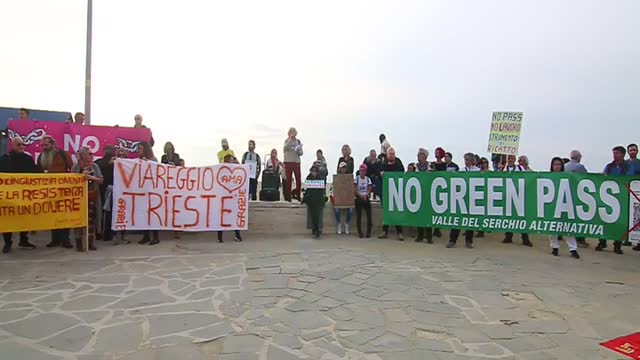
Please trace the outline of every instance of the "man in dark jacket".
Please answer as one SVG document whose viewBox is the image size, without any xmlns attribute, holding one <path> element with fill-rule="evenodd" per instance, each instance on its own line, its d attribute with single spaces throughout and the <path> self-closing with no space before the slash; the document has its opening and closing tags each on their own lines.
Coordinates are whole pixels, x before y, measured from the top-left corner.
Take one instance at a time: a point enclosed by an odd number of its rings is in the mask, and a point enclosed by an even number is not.
<svg viewBox="0 0 640 360">
<path fill-rule="evenodd" d="M 405 169 L 400 159 L 395 156 L 395 151 L 393 148 L 389 148 L 386 155 L 386 159 L 384 159 L 380 167 L 380 175 L 384 182 L 384 177 L 385 173 L 396 172 L 404 173 Z M 379 236 L 380 239 L 384 239 L 388 237 L 388 233 L 389 225 L 383 225 L 383 232 Z M 401 226 L 396 226 L 398 240 L 403 241 L 404 239 Z"/>
<path fill-rule="evenodd" d="M 0 173 L 36 173 L 38 170 L 32 157 L 24 152 L 24 144 L 23 139 L 19 137 L 12 138 L 12 151 L 0 157 Z M 28 232 L 20 232 L 19 248 L 34 249 L 37 247 L 30 243 L 28 237 Z M 12 233 L 3 233 L 4 241 L 3 253 L 7 253 L 11 251 L 12 243 Z"/>
<path fill-rule="evenodd" d="M 104 156 L 94 162 L 99 167 L 103 177 L 103 182 L 100 186 L 101 204 L 105 204 L 105 193 L 108 186 L 113 186 L 114 178 L 115 146 L 105 146 L 104 151 Z M 97 238 L 106 241 L 112 241 L 112 233 L 110 225 L 111 223 L 111 212 L 107 212 L 107 214 L 104 225 L 103 234 L 97 234 Z"/>
<path fill-rule="evenodd" d="M 312 233 L 314 238 L 318 239 L 321 233 L 320 228 L 320 217 L 324 207 L 325 199 L 324 179 L 320 175 L 318 166 L 314 165 L 310 168 L 310 172 L 306 179 L 305 189 L 303 201 L 308 207 L 312 224 Z M 323 185 L 319 187 L 315 186 L 309 186 L 311 182 L 319 182 Z"/>
</svg>

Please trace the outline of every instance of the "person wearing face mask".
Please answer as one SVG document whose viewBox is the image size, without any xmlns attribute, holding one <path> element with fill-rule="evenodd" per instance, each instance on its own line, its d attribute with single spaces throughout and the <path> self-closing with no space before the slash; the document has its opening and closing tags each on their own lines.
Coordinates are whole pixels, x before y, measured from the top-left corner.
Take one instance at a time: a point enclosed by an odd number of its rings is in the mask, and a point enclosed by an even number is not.
<svg viewBox="0 0 640 360">
<path fill-rule="evenodd" d="M 257 187 L 259 176 L 261 172 L 261 160 L 259 155 L 255 151 L 255 147 L 256 145 L 254 140 L 249 140 L 248 145 L 248 151 L 243 154 L 242 160 L 242 164 L 248 164 L 256 169 L 255 172 L 255 177 L 250 178 L 249 187 L 249 192 L 252 200 L 257 200 Z"/>
</svg>

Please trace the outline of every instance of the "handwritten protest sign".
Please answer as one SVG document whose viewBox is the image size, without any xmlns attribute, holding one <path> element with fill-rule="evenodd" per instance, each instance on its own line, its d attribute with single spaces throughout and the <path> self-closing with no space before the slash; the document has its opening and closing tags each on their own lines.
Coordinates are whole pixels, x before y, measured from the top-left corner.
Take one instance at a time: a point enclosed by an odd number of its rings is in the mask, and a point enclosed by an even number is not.
<svg viewBox="0 0 640 360">
<path fill-rule="evenodd" d="M 519 146 L 523 114 L 522 112 L 494 112 L 492 118 L 490 134 L 487 151 L 494 154 L 517 155 Z"/>
<path fill-rule="evenodd" d="M 104 147 L 110 145 L 125 149 L 131 158 L 136 156 L 138 144 L 143 141 L 149 142 L 152 134 L 148 128 L 136 128 L 80 125 L 65 123 L 38 121 L 29 121 L 13 120 L 8 123 L 9 139 L 19 135 L 25 142 L 25 152 L 33 156 L 35 161 L 41 152 L 40 147 L 40 142 L 45 135 L 49 135 L 55 139 L 58 147 L 70 153 L 75 163 L 76 161 L 75 154 L 80 147 L 86 146 L 90 148 L 95 157 L 100 157 L 104 156 Z"/>
<path fill-rule="evenodd" d="M 248 226 L 248 165 L 224 164 L 205 167 L 180 167 L 141 160 L 117 159 L 115 163 L 113 196 L 114 210 L 112 230 L 176 230 L 189 231 L 246 230 Z"/>
<path fill-rule="evenodd" d="M 4 232 L 13 232 L 85 227 L 87 223 L 87 183 L 83 175 L 77 174 L 16 174 L 0 173 L 0 229 Z"/>
<path fill-rule="evenodd" d="M 354 180 L 353 175 L 349 174 L 339 174 L 333 176 L 333 204 L 334 208 L 353 208 L 355 203 L 355 199 Z"/>
</svg>

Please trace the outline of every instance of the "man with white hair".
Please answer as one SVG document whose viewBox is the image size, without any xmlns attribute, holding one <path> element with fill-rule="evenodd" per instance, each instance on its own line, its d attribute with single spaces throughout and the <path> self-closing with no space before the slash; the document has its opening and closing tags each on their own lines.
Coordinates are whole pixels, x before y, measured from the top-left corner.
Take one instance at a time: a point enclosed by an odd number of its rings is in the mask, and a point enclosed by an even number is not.
<svg viewBox="0 0 640 360">
<path fill-rule="evenodd" d="M 0 173 L 34 173 L 39 172 L 32 157 L 24 152 L 24 142 L 22 138 L 16 135 L 11 141 L 12 149 L 9 153 L 5 154 L 0 157 Z M 29 241 L 27 232 L 20 232 L 19 239 L 19 248 L 34 249 L 37 247 L 29 242 Z M 8 232 L 3 234 L 4 242 L 3 253 L 7 253 L 11 251 L 12 243 L 12 233 Z"/>
<path fill-rule="evenodd" d="M 569 162 L 565 164 L 565 172 L 587 173 L 587 170 L 581 162 L 582 156 L 581 152 L 578 150 L 572 150 L 569 157 L 570 161 Z"/>
<path fill-rule="evenodd" d="M 581 164 L 582 155 L 579 150 L 571 150 L 569 157 L 570 161 L 565 164 L 565 172 L 573 173 L 571 172 L 580 173 L 587 173 L 587 170 L 583 164 Z M 589 245 L 584 237 L 575 237 L 579 247 L 588 247 Z"/>
</svg>

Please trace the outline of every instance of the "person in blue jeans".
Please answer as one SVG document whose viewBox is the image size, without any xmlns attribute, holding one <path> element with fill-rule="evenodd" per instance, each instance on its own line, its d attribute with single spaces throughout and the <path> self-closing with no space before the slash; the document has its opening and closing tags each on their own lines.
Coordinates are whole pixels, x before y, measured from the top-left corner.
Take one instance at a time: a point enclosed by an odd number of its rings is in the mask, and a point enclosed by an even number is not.
<svg viewBox="0 0 640 360">
<path fill-rule="evenodd" d="M 345 219 L 345 234 L 348 235 L 350 234 L 350 225 L 353 208 L 342 209 L 340 208 L 334 208 L 337 227 L 337 234 L 340 235 L 342 234 L 341 213 L 346 212 Z M 347 163 L 343 161 L 339 163 L 338 168 L 338 174 L 348 174 L 348 167 Z"/>
<path fill-rule="evenodd" d="M 613 161 L 605 166 L 603 173 L 607 176 L 634 176 L 634 168 L 625 160 L 626 150 L 623 146 L 617 146 L 612 149 Z M 617 238 L 614 242 L 614 253 L 621 255 L 623 254 L 622 247 L 622 242 Z M 608 247 L 607 246 L 606 239 L 599 239 L 599 243 L 595 249 L 595 251 L 601 251 Z"/>
</svg>

